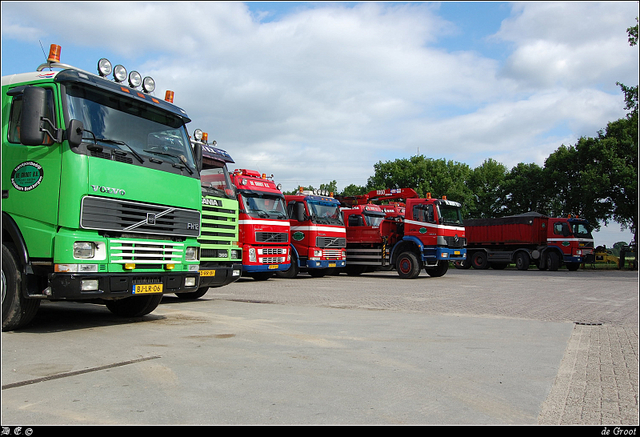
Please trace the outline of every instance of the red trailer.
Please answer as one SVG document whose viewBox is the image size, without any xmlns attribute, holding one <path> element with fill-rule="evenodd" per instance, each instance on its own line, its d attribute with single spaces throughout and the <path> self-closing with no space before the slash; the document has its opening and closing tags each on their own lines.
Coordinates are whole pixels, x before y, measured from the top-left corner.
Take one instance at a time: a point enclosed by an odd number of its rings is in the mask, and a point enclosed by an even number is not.
<svg viewBox="0 0 640 437">
<path fill-rule="evenodd" d="M 467 240 L 467 260 L 456 264 L 457 267 L 483 269 L 489 268 L 500 269 L 504 268 L 510 263 L 515 263 L 518 269 L 526 270 L 532 262 L 542 270 L 556 270 L 564 263 L 569 270 L 575 270 L 593 253 L 594 241 L 587 221 L 577 218 L 551 218 L 535 212 L 499 218 L 464 220 Z"/>
</svg>

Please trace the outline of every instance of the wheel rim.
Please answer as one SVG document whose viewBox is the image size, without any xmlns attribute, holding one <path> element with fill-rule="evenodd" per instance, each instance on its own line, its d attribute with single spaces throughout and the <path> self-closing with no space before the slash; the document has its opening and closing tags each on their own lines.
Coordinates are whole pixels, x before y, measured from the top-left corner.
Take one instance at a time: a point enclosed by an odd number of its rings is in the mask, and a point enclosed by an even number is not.
<svg viewBox="0 0 640 437">
<path fill-rule="evenodd" d="M 406 259 L 402 259 L 400 263 L 400 269 L 403 274 L 407 274 L 410 272 L 411 268 L 411 263 L 410 261 Z"/>
</svg>

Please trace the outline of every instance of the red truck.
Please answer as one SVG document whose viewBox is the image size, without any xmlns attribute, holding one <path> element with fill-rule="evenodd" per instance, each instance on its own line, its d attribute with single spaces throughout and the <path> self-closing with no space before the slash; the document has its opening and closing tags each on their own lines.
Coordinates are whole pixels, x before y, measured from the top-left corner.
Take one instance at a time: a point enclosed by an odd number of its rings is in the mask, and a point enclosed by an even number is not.
<svg viewBox="0 0 640 437">
<path fill-rule="evenodd" d="M 343 268 L 346 264 L 346 230 L 340 212 L 340 202 L 327 193 L 320 193 L 300 190 L 296 195 L 286 195 L 287 211 L 291 227 L 290 231 L 291 235 L 291 267 L 286 271 L 277 273 L 279 277 L 293 278 L 301 271 L 307 271 L 311 276 L 320 277 L 332 272 L 334 268 Z"/>
<path fill-rule="evenodd" d="M 353 275 L 369 271 L 395 268 L 401 278 L 416 278 L 423 267 L 430 276 L 438 277 L 446 274 L 450 261 L 464 261 L 466 256 L 465 243 L 465 229 L 462 224 L 461 204 L 449 200 L 432 198 L 428 193 L 427 198 L 419 198 L 415 190 L 408 188 L 375 190 L 366 194 L 340 198 L 343 206 L 342 212 L 347 226 L 347 257 L 346 272 Z M 373 204 L 402 199 L 407 203 L 391 203 L 384 205 Z"/>
<path fill-rule="evenodd" d="M 495 269 L 502 269 L 513 262 L 519 270 L 527 270 L 532 262 L 541 270 L 555 271 L 564 264 L 569 270 L 576 271 L 582 262 L 590 262 L 594 249 L 594 241 L 587 221 L 579 218 L 551 218 L 536 212 L 498 218 L 464 220 L 466 231 L 468 256 L 466 261 L 457 264 L 456 267 L 465 268 L 485 269 L 491 267 Z"/>
<path fill-rule="evenodd" d="M 237 189 L 239 205 L 239 244 L 243 252 L 242 265 L 243 275 L 252 277 L 256 280 L 265 280 L 271 277 L 275 272 L 289 269 L 291 258 L 289 248 L 290 226 L 286 211 L 284 195 L 273 180 L 254 170 L 242 169 L 236 169 L 231 175 L 231 180 Z"/>
</svg>

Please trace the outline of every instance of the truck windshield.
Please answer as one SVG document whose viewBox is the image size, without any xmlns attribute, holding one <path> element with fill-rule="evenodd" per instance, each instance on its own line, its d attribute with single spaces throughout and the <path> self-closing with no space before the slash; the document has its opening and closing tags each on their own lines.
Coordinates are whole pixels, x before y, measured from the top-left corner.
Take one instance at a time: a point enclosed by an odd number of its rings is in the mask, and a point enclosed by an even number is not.
<svg viewBox="0 0 640 437">
<path fill-rule="evenodd" d="M 441 224 L 445 224 L 462 225 L 463 223 L 461 211 L 459 207 L 444 205 L 439 205 L 438 210 L 438 214 L 440 218 Z"/>
<path fill-rule="evenodd" d="M 368 226 L 375 227 L 379 227 L 385 217 L 385 213 L 376 213 L 364 211 L 364 215 L 367 227 Z"/>
<path fill-rule="evenodd" d="M 231 183 L 229 174 L 226 165 L 222 167 L 216 168 L 203 169 L 200 174 L 201 178 L 201 185 L 203 194 L 208 195 L 225 197 L 231 199 L 236 199 L 236 194 L 234 185 Z"/>
<path fill-rule="evenodd" d="M 84 128 L 83 142 L 122 150 L 140 156 L 153 157 L 157 160 L 167 161 L 176 166 L 186 167 L 191 174 L 195 167 L 188 136 L 181 118 L 165 110 L 140 102 L 119 97 L 106 91 L 74 84 L 69 84 L 65 87 L 66 95 L 67 118 L 81 120 Z"/>
<path fill-rule="evenodd" d="M 333 203 L 325 201 L 313 200 L 309 200 L 307 201 L 312 223 L 336 225 L 344 225 L 338 203 Z"/>
<path fill-rule="evenodd" d="M 573 233 L 575 237 L 593 239 L 590 229 L 587 223 L 579 223 L 573 222 L 575 223 L 571 223 L 571 228 Z"/>
<path fill-rule="evenodd" d="M 259 218 L 265 218 L 285 220 L 287 218 L 285 206 L 285 200 L 283 196 L 278 196 L 274 194 L 256 192 L 254 191 L 241 191 L 240 195 L 243 207 L 246 213 L 252 217 Z"/>
</svg>

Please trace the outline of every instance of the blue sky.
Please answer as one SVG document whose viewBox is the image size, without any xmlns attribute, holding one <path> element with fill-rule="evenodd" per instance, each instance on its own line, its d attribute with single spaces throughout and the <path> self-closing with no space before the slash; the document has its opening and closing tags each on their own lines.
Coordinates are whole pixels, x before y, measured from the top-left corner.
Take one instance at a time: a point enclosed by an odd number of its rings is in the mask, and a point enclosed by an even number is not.
<svg viewBox="0 0 640 437">
<path fill-rule="evenodd" d="M 624 116 L 624 101 L 616 80 L 631 86 L 638 84 L 638 50 L 628 45 L 626 29 L 635 24 L 638 2 L 411 2 L 407 3 L 313 2 L 2 2 L 2 76 L 36 69 L 53 42 L 62 46 L 62 61 L 93 73 L 101 56 L 155 78 L 159 97 L 168 89 L 175 91 L 175 103 L 191 115 L 190 132 L 199 127 L 232 155 L 239 168 L 251 168 L 270 174 L 288 190 L 303 184 L 316 186 L 336 180 L 339 190 L 350 184 L 365 185 L 376 162 L 406 158 L 419 153 L 431 158 L 454 160 L 474 168 L 490 157 L 511 168 L 520 162 L 544 164 L 544 159 L 561 145 L 575 144 L 580 136 L 593 136 L 609 122 Z M 606 245 L 629 237 L 617 231 L 606 239 Z"/>
</svg>

